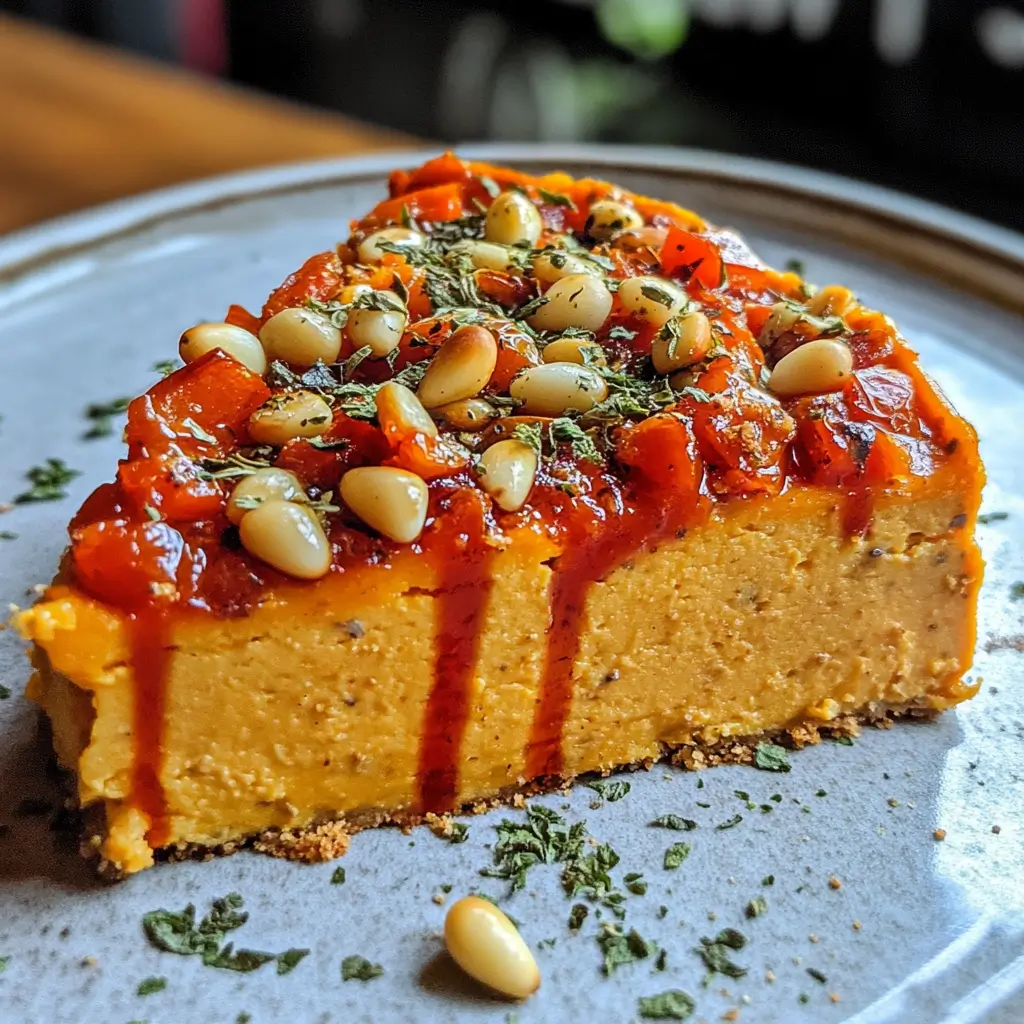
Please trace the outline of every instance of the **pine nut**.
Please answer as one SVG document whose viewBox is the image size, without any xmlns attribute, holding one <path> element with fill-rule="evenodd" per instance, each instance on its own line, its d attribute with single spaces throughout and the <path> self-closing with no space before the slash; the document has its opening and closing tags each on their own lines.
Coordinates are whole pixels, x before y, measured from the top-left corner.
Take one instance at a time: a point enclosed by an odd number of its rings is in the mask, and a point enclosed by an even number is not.
<svg viewBox="0 0 1024 1024">
<path fill-rule="evenodd" d="M 435 410 L 435 414 L 440 416 L 447 425 L 458 431 L 473 432 L 485 429 L 499 414 L 498 410 L 487 401 L 477 398 L 471 398 L 441 406 Z"/>
<path fill-rule="evenodd" d="M 488 241 L 506 245 L 535 245 L 543 230 L 543 221 L 538 210 L 529 198 L 516 191 L 505 191 L 496 197 L 487 211 L 485 219 L 484 234 Z"/>
<path fill-rule="evenodd" d="M 762 328 L 758 338 L 758 343 L 763 349 L 767 349 L 782 335 L 793 329 L 806 315 L 806 311 L 804 307 L 793 302 L 782 300 L 772 305 L 770 315 Z"/>
<path fill-rule="evenodd" d="M 835 316 L 843 316 L 855 302 L 854 296 L 848 288 L 838 285 L 829 285 L 820 289 L 807 303 L 808 310 L 812 315 L 820 317 Z"/>
<path fill-rule="evenodd" d="M 394 467 L 373 466 L 350 469 L 342 476 L 339 489 L 342 498 L 355 515 L 368 525 L 390 539 L 403 543 L 409 543 L 419 537 L 424 525 L 428 508 L 428 489 L 423 480 L 411 472 Z"/>
<path fill-rule="evenodd" d="M 485 269 L 497 271 L 515 271 L 519 265 L 513 258 L 509 246 L 486 241 L 473 240 L 459 243 L 452 247 L 451 251 L 465 253 L 476 269 Z"/>
<path fill-rule="evenodd" d="M 380 242 L 386 242 L 393 246 L 410 247 L 422 246 L 424 241 L 423 234 L 413 229 L 400 226 L 392 226 L 381 229 L 365 238 L 357 247 L 357 257 L 362 264 L 372 264 L 379 263 L 385 254 L 384 250 L 380 248 Z"/>
<path fill-rule="evenodd" d="M 361 296 L 369 294 L 374 291 L 373 287 L 369 284 L 365 282 L 361 282 L 345 286 L 340 292 L 337 298 L 340 303 L 348 305 L 352 303 Z"/>
<path fill-rule="evenodd" d="M 852 352 L 844 342 L 833 339 L 820 339 L 802 344 L 782 358 L 773 369 L 768 384 L 769 389 L 776 394 L 784 397 L 841 390 L 851 378 L 853 370 Z"/>
<path fill-rule="evenodd" d="M 289 471 L 273 467 L 259 469 L 239 480 L 232 492 L 226 507 L 227 518 L 236 525 L 240 524 L 243 517 L 256 506 L 272 499 L 279 499 L 303 504 L 307 499 L 304 489 L 295 475 Z"/>
<path fill-rule="evenodd" d="M 522 371 L 510 384 L 510 395 L 523 404 L 520 411 L 529 414 L 558 417 L 570 411 L 586 412 L 607 397 L 608 389 L 604 379 L 593 369 L 573 363 L 547 363 Z"/>
<path fill-rule="evenodd" d="M 648 248 L 659 253 L 667 239 L 668 229 L 651 226 L 646 226 L 637 230 L 624 232 L 616 236 L 613 243 L 614 247 L 624 249 L 628 251 L 636 251 L 642 248 Z"/>
<path fill-rule="evenodd" d="M 311 310 L 288 308 L 276 314 L 266 321 L 260 331 L 259 337 L 268 359 L 281 361 L 300 368 L 308 368 L 318 361 L 331 364 L 336 361 L 340 352 L 342 339 L 341 332 L 328 318 Z"/>
<path fill-rule="evenodd" d="M 500 508 L 506 511 L 517 511 L 526 503 L 533 485 L 538 466 L 538 457 L 533 448 L 518 439 L 500 441 L 486 449 L 481 456 L 477 468 L 482 488 L 493 498 Z"/>
<path fill-rule="evenodd" d="M 684 310 L 689 304 L 688 296 L 681 289 L 664 279 L 651 276 L 640 276 L 624 280 L 618 290 L 619 299 L 626 310 L 655 327 L 660 328 Z"/>
<path fill-rule="evenodd" d="M 548 363 L 568 362 L 583 365 L 606 365 L 607 361 L 604 350 L 596 341 L 591 341 L 575 338 L 560 338 L 545 346 L 542 353 L 543 362 Z"/>
<path fill-rule="evenodd" d="M 478 897 L 470 896 L 459 900 L 449 909 L 445 922 L 445 944 L 452 957 L 467 974 L 495 991 L 514 999 L 524 999 L 536 991 L 540 984 L 540 973 L 532 953 L 520 934 L 505 914 L 491 902 Z"/>
<path fill-rule="evenodd" d="M 478 325 L 466 325 L 457 329 L 440 347 L 432 360 L 418 386 L 417 395 L 424 406 L 430 409 L 475 396 L 486 386 L 496 366 L 498 351 L 496 339 L 490 331 Z"/>
<path fill-rule="evenodd" d="M 483 450 L 500 441 L 512 438 L 517 428 L 521 426 L 530 427 L 539 427 L 545 431 L 554 417 L 548 416 L 513 415 L 500 417 L 491 423 L 479 436 L 477 450 Z"/>
<path fill-rule="evenodd" d="M 399 345 L 403 333 L 408 323 L 408 313 L 404 308 L 404 304 L 394 292 L 388 290 L 375 293 L 380 296 L 380 304 L 397 308 L 378 309 L 356 306 L 350 309 L 346 328 L 350 339 L 357 348 L 367 346 L 372 350 L 372 354 L 378 358 L 386 356 Z M 365 300 L 362 295 L 358 301 Z"/>
<path fill-rule="evenodd" d="M 703 312 L 695 311 L 678 317 L 666 324 L 652 340 L 651 356 L 655 370 L 660 374 L 667 374 L 703 359 L 711 348 L 713 337 L 709 319 Z"/>
<path fill-rule="evenodd" d="M 248 552 L 285 574 L 301 579 L 318 579 L 328 572 L 331 562 L 331 547 L 321 525 L 314 512 L 305 506 L 278 498 L 271 498 L 244 515 L 239 526 L 239 533 L 242 544 Z"/>
<path fill-rule="evenodd" d="M 309 391 L 279 393 L 273 396 L 251 415 L 249 422 L 249 435 L 255 443 L 281 446 L 296 438 L 307 438 L 321 435 L 331 427 L 333 416 L 331 408 L 321 396 Z"/>
<path fill-rule="evenodd" d="M 389 381 L 378 390 L 375 396 L 375 403 L 380 424 L 387 436 L 396 435 L 403 440 L 417 433 L 421 433 L 431 437 L 436 437 L 438 433 L 437 427 L 414 392 L 400 383 Z"/>
<path fill-rule="evenodd" d="M 598 240 L 608 240 L 624 231 L 634 231 L 644 226 L 644 219 L 635 209 L 615 200 L 606 199 L 595 202 L 590 206 L 586 229 L 587 234 Z"/>
<path fill-rule="evenodd" d="M 261 377 L 267 370 L 267 361 L 263 348 L 256 336 L 243 328 L 227 323 L 201 323 L 183 333 L 178 346 L 180 358 L 187 364 L 215 349 L 219 349 Z"/>
<path fill-rule="evenodd" d="M 602 276 L 602 270 L 597 264 L 580 255 L 561 249 L 549 249 L 538 253 L 532 260 L 531 264 L 534 277 L 544 284 L 549 285 L 567 276 L 582 274 L 598 277 Z"/>
<path fill-rule="evenodd" d="M 544 295 L 546 301 L 529 319 L 529 324 L 537 330 L 559 332 L 574 327 L 596 332 L 604 323 L 612 309 L 612 295 L 601 279 L 585 274 L 576 274 L 567 276 L 555 282 Z"/>
</svg>

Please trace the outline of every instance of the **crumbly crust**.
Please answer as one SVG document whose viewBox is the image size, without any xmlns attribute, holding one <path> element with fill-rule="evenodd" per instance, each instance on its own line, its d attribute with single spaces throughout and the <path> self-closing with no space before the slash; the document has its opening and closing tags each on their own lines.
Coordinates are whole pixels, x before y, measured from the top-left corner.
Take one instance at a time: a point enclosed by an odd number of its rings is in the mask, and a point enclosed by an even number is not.
<svg viewBox="0 0 1024 1024">
<path fill-rule="evenodd" d="M 248 848 L 273 857 L 310 864 L 326 862 L 346 854 L 352 835 L 366 829 L 392 824 L 406 832 L 423 823 L 443 839 L 453 834 L 453 815 L 372 810 L 293 829 L 271 829 L 214 847 L 185 843 L 159 850 L 157 856 L 170 860 L 206 860 Z M 920 700 L 897 705 L 874 703 L 855 713 L 824 722 L 805 720 L 783 729 L 745 737 L 732 737 L 711 743 L 696 742 L 666 746 L 660 759 L 646 759 L 621 769 L 648 770 L 661 761 L 696 771 L 724 764 L 752 764 L 757 745 L 768 740 L 796 750 L 829 738 L 856 737 L 864 724 L 887 729 L 899 718 L 931 719 L 939 713 Z M 497 806 L 523 807 L 527 797 L 558 791 L 567 792 L 575 777 L 549 777 L 528 782 L 524 780 L 493 797 L 474 801 L 458 809 L 459 814 L 481 814 Z M 85 815 L 86 827 L 81 849 L 83 857 L 97 858 L 103 825 L 101 809 L 89 809 Z M 109 864 L 101 860 L 98 873 L 113 881 L 119 877 Z"/>
</svg>

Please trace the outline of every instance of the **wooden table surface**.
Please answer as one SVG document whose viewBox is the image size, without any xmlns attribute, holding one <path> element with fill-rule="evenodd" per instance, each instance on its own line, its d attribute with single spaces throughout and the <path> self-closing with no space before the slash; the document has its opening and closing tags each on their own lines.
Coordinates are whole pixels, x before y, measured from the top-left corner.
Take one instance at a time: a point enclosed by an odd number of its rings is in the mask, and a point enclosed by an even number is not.
<svg viewBox="0 0 1024 1024">
<path fill-rule="evenodd" d="M 355 154 L 409 143 L 395 133 L 276 100 L 86 42 L 0 14 L 0 233 L 97 203 L 196 178 L 256 166 L 310 158 Z"/>
</svg>

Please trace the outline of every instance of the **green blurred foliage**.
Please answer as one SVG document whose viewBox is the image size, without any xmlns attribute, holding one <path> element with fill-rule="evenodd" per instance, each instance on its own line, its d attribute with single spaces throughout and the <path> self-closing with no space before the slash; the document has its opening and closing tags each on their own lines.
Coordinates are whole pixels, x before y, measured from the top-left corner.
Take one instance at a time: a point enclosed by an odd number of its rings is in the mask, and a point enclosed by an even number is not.
<svg viewBox="0 0 1024 1024">
<path fill-rule="evenodd" d="M 607 40 L 639 59 L 647 61 L 656 61 L 676 51 L 685 41 L 690 20 L 687 0 L 599 0 L 596 9 L 598 25 Z"/>
</svg>

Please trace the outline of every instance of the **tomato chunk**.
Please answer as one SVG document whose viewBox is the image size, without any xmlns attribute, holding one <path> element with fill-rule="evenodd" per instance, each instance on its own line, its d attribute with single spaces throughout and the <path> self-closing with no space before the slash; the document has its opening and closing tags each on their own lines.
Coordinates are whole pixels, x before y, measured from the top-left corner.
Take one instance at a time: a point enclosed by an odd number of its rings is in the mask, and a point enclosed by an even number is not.
<svg viewBox="0 0 1024 1024">
<path fill-rule="evenodd" d="M 398 441 L 393 447 L 391 457 L 386 459 L 383 464 L 409 470 L 425 480 L 430 480 L 452 475 L 465 467 L 468 461 L 466 452 L 456 445 L 446 440 L 430 437 L 422 433 L 416 433 L 410 437 Z"/>
<path fill-rule="evenodd" d="M 143 458 L 122 462 L 118 471 L 118 482 L 126 500 L 138 515 L 145 515 L 151 509 L 170 521 L 196 521 L 214 517 L 220 511 L 225 497 L 223 487 L 219 482 L 202 478 L 195 463 L 178 449 L 172 448 L 166 451 Z"/>
<path fill-rule="evenodd" d="M 294 472 L 305 485 L 336 492 L 341 475 L 346 469 L 366 465 L 378 465 L 390 454 L 391 450 L 381 429 L 368 422 L 338 412 L 330 429 L 323 437 L 323 441 L 336 443 L 338 447 L 318 447 L 305 440 L 294 440 L 283 447 L 275 463 L 279 467 Z"/>
<path fill-rule="evenodd" d="M 660 254 L 660 261 L 666 274 L 682 275 L 706 288 L 717 288 L 724 282 L 724 264 L 719 249 L 709 238 L 672 226 L 669 231 Z"/>
<path fill-rule="evenodd" d="M 825 485 L 836 485 L 851 481 L 862 473 L 875 436 L 875 429 L 872 425 L 848 423 L 848 414 L 841 396 L 837 394 L 799 400 L 792 408 L 797 424 L 796 458 L 804 475 L 813 482 Z"/>
<path fill-rule="evenodd" d="M 128 409 L 127 437 L 130 457 L 163 452 L 175 447 L 186 455 L 219 453 L 231 446 L 242 432 L 249 417 L 271 394 L 262 378 L 219 350 L 215 350 L 183 367 L 152 387 L 149 392 L 133 400 Z"/>
<path fill-rule="evenodd" d="M 307 260 L 299 270 L 289 276 L 282 285 L 271 294 L 262 310 L 261 323 L 284 309 L 303 306 L 307 300 L 328 301 L 337 295 L 342 286 L 341 261 L 334 251 L 327 251 L 315 255 Z"/>
<path fill-rule="evenodd" d="M 709 482 L 713 490 L 724 494 L 778 493 L 783 481 L 783 459 L 794 432 L 794 423 L 776 398 L 756 388 L 734 373 L 729 372 L 729 359 L 717 359 L 698 377 L 697 388 L 683 396 L 679 406 L 691 416 L 699 449 L 708 467 Z"/>
<path fill-rule="evenodd" d="M 532 282 L 505 272 L 484 269 L 476 271 L 475 280 L 481 293 L 504 307 L 513 308 L 523 304 L 534 294 Z"/>
<path fill-rule="evenodd" d="M 616 440 L 616 449 L 619 459 L 631 468 L 633 478 L 640 477 L 650 488 L 669 491 L 679 500 L 696 497 L 701 478 L 701 462 L 692 432 L 685 420 L 673 415 L 662 413 L 624 428 L 620 432 Z"/>
<path fill-rule="evenodd" d="M 847 487 L 866 484 L 888 486 L 905 482 L 915 473 L 925 473 L 931 470 L 932 449 L 926 441 L 889 430 L 863 416 L 853 417 L 844 395 L 835 394 L 799 400 L 792 408 L 798 425 L 796 456 L 799 467 L 807 478 L 818 484 Z M 851 384 L 852 401 L 863 401 L 863 395 Z"/>
<path fill-rule="evenodd" d="M 854 379 L 847 388 L 848 402 L 851 415 L 858 420 L 875 422 L 898 433 L 913 433 L 919 425 L 914 409 L 914 384 L 904 372 L 883 367 L 868 367 L 855 372 Z"/>
<path fill-rule="evenodd" d="M 72 531 L 72 550 L 77 583 L 95 597 L 128 608 L 140 607 L 155 600 L 175 600 L 179 595 L 179 582 L 188 587 L 192 566 L 182 535 L 166 522 L 129 523 L 122 520 L 104 520 Z"/>
<path fill-rule="evenodd" d="M 271 395 L 264 381 L 237 361 L 216 350 L 173 373 L 129 405 L 127 433 L 130 457 L 119 466 L 118 481 L 125 497 L 141 515 L 148 506 L 170 520 L 203 519 L 215 515 L 224 499 L 220 484 L 202 478 L 194 461 L 206 457 L 219 457 L 232 448 L 244 431 L 249 415 Z"/>
<path fill-rule="evenodd" d="M 231 304 L 225 317 L 225 322 L 242 328 L 258 336 L 261 325 L 261 319 L 250 313 L 243 306 L 236 304 Z"/>
<path fill-rule="evenodd" d="M 463 216 L 464 210 L 463 189 L 461 183 L 452 182 L 426 188 L 392 199 L 386 200 L 377 205 L 366 220 L 375 222 L 392 224 L 401 222 L 406 214 L 414 220 L 422 222 L 443 222 L 457 220 Z"/>
<path fill-rule="evenodd" d="M 104 519 L 120 519 L 125 513 L 128 503 L 119 483 L 105 483 L 100 485 L 92 492 L 72 519 L 68 528 L 69 532 Z"/>
<path fill-rule="evenodd" d="M 490 194 L 480 182 L 480 178 L 488 177 L 501 187 L 511 184 L 528 184 L 532 179 L 524 173 L 483 163 L 470 163 L 461 159 L 451 151 L 430 160 L 412 172 L 401 170 L 393 171 L 389 178 L 389 192 L 392 197 L 400 196 L 432 186 L 456 182 L 463 183 L 466 187 L 465 199 L 468 204 L 474 196 L 484 202 L 490 201 Z"/>
</svg>

